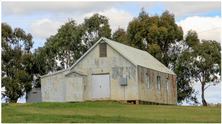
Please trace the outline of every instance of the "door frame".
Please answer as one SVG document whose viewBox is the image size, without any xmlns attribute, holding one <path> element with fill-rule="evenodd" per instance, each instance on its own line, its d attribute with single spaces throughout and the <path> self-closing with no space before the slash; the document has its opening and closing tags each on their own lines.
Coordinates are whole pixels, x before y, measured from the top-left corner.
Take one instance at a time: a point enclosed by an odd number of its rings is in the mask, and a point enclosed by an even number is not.
<svg viewBox="0 0 222 124">
<path fill-rule="evenodd" d="M 92 72 L 91 77 L 92 91 L 92 99 L 110 99 L 111 97 L 111 86 L 110 73 L 93 73 Z M 109 75 L 109 81 L 110 93 L 110 97 L 108 98 L 93 98 L 93 85 L 92 76 L 94 76 L 95 75 Z"/>
</svg>

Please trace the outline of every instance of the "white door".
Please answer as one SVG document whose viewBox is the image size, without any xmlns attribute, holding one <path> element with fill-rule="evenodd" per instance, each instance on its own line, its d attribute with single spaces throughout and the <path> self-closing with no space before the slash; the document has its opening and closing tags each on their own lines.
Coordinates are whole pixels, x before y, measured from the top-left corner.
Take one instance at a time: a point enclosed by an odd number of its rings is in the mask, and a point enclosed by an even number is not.
<svg viewBox="0 0 222 124">
<path fill-rule="evenodd" d="M 110 98 L 110 86 L 109 75 L 92 75 L 92 79 L 93 91 L 93 99 L 108 98 Z"/>
</svg>

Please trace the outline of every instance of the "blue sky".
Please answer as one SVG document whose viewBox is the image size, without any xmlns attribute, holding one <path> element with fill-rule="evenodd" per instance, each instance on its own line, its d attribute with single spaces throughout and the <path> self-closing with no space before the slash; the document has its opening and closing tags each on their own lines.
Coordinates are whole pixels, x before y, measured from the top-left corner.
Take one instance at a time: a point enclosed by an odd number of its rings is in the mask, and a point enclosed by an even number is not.
<svg viewBox="0 0 222 124">
<path fill-rule="evenodd" d="M 56 34 L 58 28 L 62 25 L 68 21 L 68 18 L 72 18 L 77 21 L 78 24 L 82 23 L 84 18 L 92 16 L 95 12 L 105 16 L 109 18 L 109 22 L 113 33 L 118 27 L 122 27 L 126 30 L 129 22 L 135 17 L 138 17 L 140 11 L 143 6 L 149 15 L 160 14 L 166 10 L 168 10 L 175 15 L 175 20 L 178 25 L 182 27 L 184 32 L 184 37 L 187 31 L 191 29 L 196 30 L 200 39 L 206 39 L 215 40 L 221 43 L 221 2 L 219 1 L 210 2 L 210 1 L 185 2 L 169 1 L 156 2 L 150 1 L 142 1 L 138 2 L 132 1 L 118 1 L 110 2 L 105 1 L 89 2 L 68 1 L 64 2 L 60 1 L 36 2 L 24 1 L 22 2 L 18 1 L 14 2 L 8 1 L 2 1 L 1 4 L 1 22 L 5 22 L 13 28 L 19 27 L 25 30 L 26 33 L 31 33 L 33 36 L 34 45 L 33 49 L 43 46 L 46 39 L 52 35 Z M 216 103 L 221 103 L 221 85 L 209 87 L 206 91 L 206 101 Z M 201 93 L 200 88 L 200 84 L 196 83 L 194 87 L 199 93 L 199 100 L 201 103 L 200 95 Z M 24 101 L 24 98 L 19 101 Z"/>
</svg>

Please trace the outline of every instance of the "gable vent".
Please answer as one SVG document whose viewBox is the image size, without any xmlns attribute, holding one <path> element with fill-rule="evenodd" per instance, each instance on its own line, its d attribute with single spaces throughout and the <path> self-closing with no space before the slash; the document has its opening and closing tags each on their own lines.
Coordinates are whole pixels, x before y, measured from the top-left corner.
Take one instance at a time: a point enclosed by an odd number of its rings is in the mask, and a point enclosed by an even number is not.
<svg viewBox="0 0 222 124">
<path fill-rule="evenodd" d="M 100 57 L 107 57 L 107 44 L 105 43 L 100 43 L 99 46 Z"/>
</svg>

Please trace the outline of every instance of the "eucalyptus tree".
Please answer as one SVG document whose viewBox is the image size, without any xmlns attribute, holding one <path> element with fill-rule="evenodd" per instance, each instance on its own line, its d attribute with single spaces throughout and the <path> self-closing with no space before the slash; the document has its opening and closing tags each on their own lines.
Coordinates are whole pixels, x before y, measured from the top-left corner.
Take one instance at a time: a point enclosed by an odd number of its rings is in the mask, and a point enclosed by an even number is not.
<svg viewBox="0 0 222 124">
<path fill-rule="evenodd" d="M 82 39 L 83 31 L 80 26 L 79 27 L 75 21 L 75 20 L 70 19 L 68 22 L 61 26 L 60 30 L 59 28 L 57 34 L 48 38 L 46 43 L 45 45 L 46 53 L 48 56 L 48 60 L 50 60 L 52 64 L 53 62 L 52 69 L 59 66 L 55 65 L 56 61 L 56 60 L 60 61 L 60 65 L 62 69 L 65 68 L 69 68 L 83 53 L 81 50 L 83 45 L 82 43 Z M 56 67 L 53 67 L 54 66 Z"/>
<path fill-rule="evenodd" d="M 176 73 L 178 78 L 177 80 L 179 85 L 179 89 L 178 89 L 181 94 L 179 99 L 188 98 L 187 96 L 191 95 L 195 91 L 191 89 L 191 84 L 198 82 L 202 83 L 201 84 L 201 88 L 202 94 L 201 96 L 202 100 L 202 104 L 207 107 L 207 103 L 204 96 L 204 91 L 210 86 L 215 85 L 220 82 L 221 70 L 221 53 L 220 55 L 221 50 L 220 43 L 210 40 L 202 40 L 202 42 L 199 41 L 197 33 L 195 31 L 189 30 L 186 37 L 185 42 L 188 47 L 186 48 L 178 58 L 177 63 L 175 70 L 175 74 Z M 189 97 L 195 100 L 197 98 L 193 97 Z"/>
<path fill-rule="evenodd" d="M 85 33 L 82 38 L 84 43 L 87 47 L 88 50 L 96 41 L 97 41 L 102 37 L 111 38 L 111 29 L 109 24 L 109 20 L 106 16 L 100 15 L 97 13 L 94 14 L 94 15 L 89 18 L 85 18 L 83 23 L 82 26 L 83 30 L 84 28 L 84 33 Z"/>
<path fill-rule="evenodd" d="M 182 40 L 183 40 L 183 31 L 181 27 L 176 24 L 175 20 L 174 15 L 170 13 L 167 10 L 160 15 L 160 16 L 156 14 L 153 16 L 149 16 L 149 14 L 145 12 L 144 8 L 140 13 L 138 18 L 135 18 L 129 23 L 127 31 L 128 39 L 129 37 L 128 44 L 130 45 L 140 49 L 149 51 L 153 55 L 166 66 L 168 67 L 171 62 L 171 56 L 168 55 L 169 47 L 173 44 Z M 159 53 L 158 55 L 156 54 Z"/>
<path fill-rule="evenodd" d="M 127 44 L 127 32 L 122 28 L 117 27 L 119 28 L 113 33 L 112 38 L 113 40 L 124 44 Z"/>
<path fill-rule="evenodd" d="M 18 98 L 19 98 L 25 94 L 23 93 L 30 91 L 32 87 L 33 73 L 32 69 L 33 63 L 32 59 L 32 54 L 30 50 L 31 49 L 33 45 L 32 36 L 30 33 L 26 34 L 24 30 L 20 28 L 18 28 L 12 29 L 8 24 L 4 23 L 1 24 L 2 28 L 1 32 L 2 32 L 1 42 L 2 48 L 1 46 L 2 56 L 1 60 L 2 73 L 4 73 L 4 75 L 2 78 L 2 86 L 5 86 L 6 91 L 2 95 L 9 98 L 11 102 L 17 102 Z"/>
</svg>

